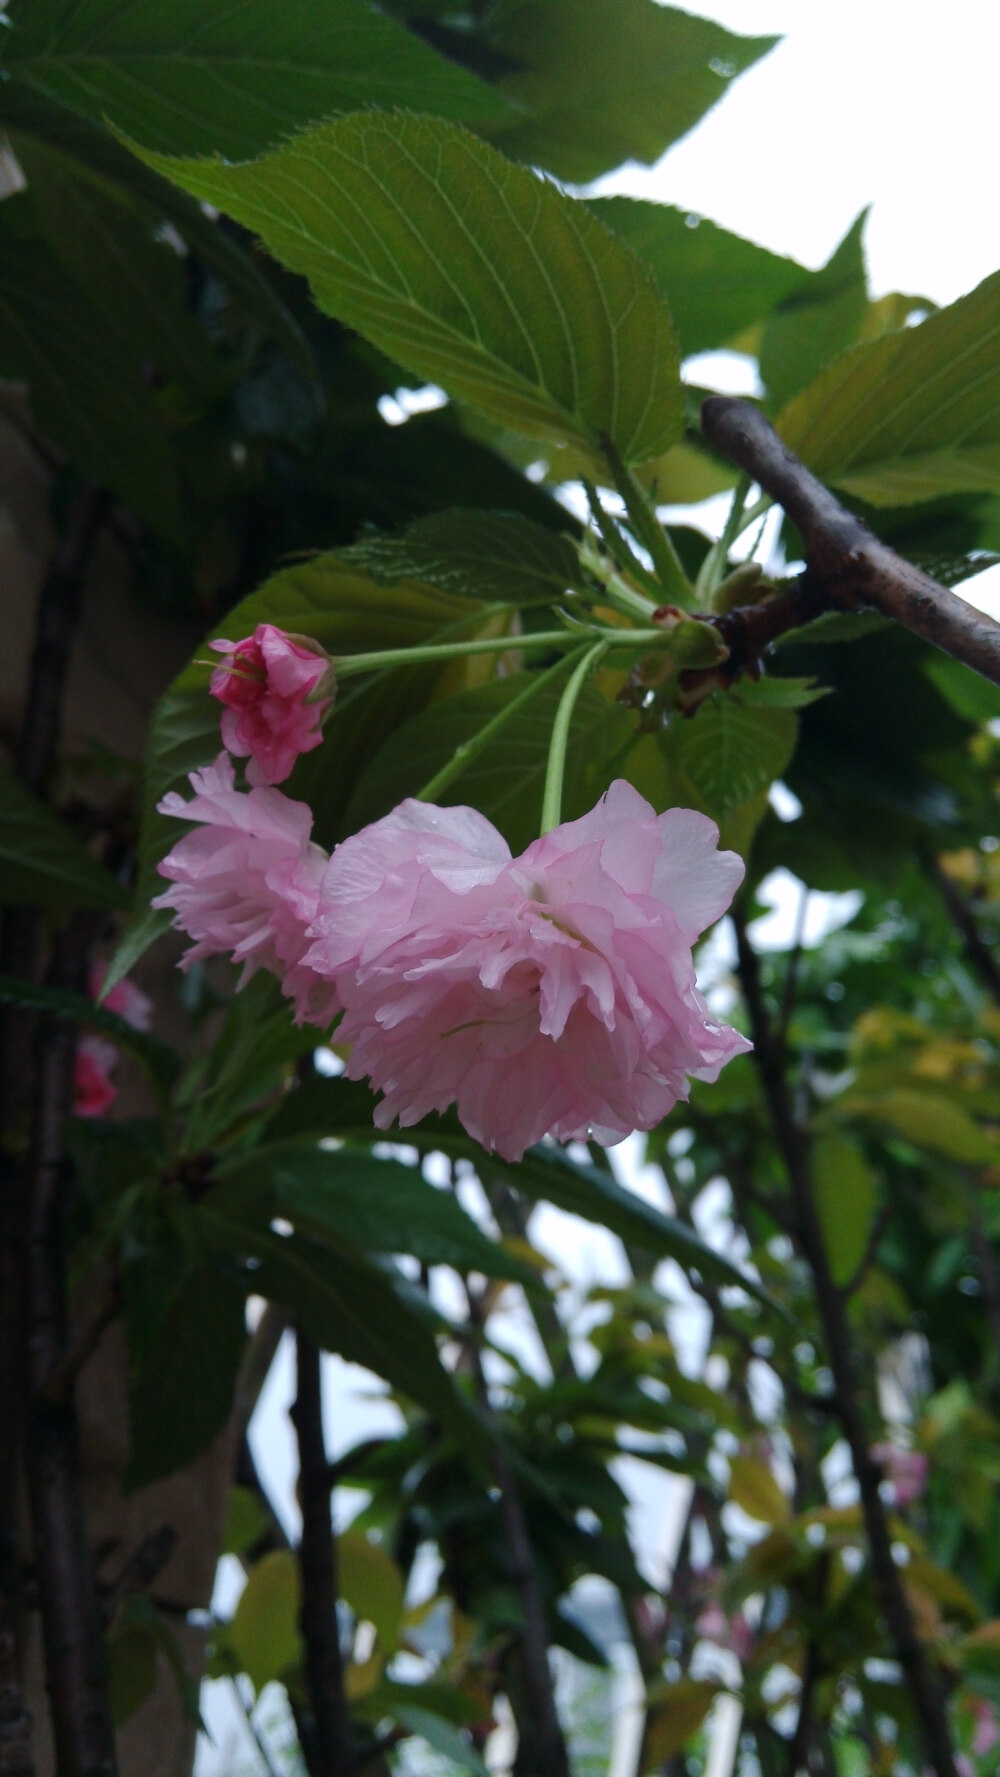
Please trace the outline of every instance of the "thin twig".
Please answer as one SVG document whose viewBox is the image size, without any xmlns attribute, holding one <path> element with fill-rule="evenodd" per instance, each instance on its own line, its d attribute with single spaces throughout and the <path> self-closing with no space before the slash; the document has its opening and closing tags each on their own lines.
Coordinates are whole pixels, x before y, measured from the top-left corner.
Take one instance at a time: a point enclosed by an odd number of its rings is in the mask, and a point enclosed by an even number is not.
<svg viewBox="0 0 1000 1777">
<path fill-rule="evenodd" d="M 760 409 L 740 399 L 713 395 L 702 405 L 701 422 L 705 441 L 748 474 L 780 505 L 802 533 L 807 572 L 787 591 L 760 605 L 743 607 L 713 620 L 727 642 L 735 668 L 752 661 L 777 637 L 829 610 L 876 609 L 1000 685 L 1000 626 L 881 543 L 861 520 L 849 513 L 784 444 Z"/>
<path fill-rule="evenodd" d="M 549 1638 L 545 1605 L 523 1503 L 512 1466 L 498 1437 L 493 1440 L 491 1463 L 499 1496 L 498 1511 L 506 1543 L 510 1573 L 520 1601 L 523 1620 L 520 1633 L 520 1678 L 524 1693 L 525 1713 L 518 1712 L 518 1725 L 521 1739 L 515 1769 L 525 1777 L 571 1777 L 568 1753 L 558 1713 L 549 1659 Z M 469 1356 L 480 1410 L 492 1420 L 493 1412 L 478 1345 L 473 1343 Z M 476 1298 L 469 1291 L 469 1315 L 472 1326 L 480 1326 L 482 1317 Z M 532 1729 L 530 1750 L 523 1730 L 529 1721 Z"/>
<path fill-rule="evenodd" d="M 299 1621 L 304 1647 L 304 1667 L 308 1702 L 299 1719 L 302 1750 L 310 1777 L 350 1777 L 356 1767 L 337 1618 L 336 1551 L 332 1528 L 328 1464 L 324 1442 L 321 1395 L 321 1364 L 319 1347 L 300 1329 L 296 1330 L 297 1392 L 291 1414 L 299 1446 L 299 1493 L 303 1531 L 299 1547 L 300 1601 Z"/>
<path fill-rule="evenodd" d="M 751 1025 L 755 1059 L 776 1142 L 788 1176 L 797 1242 L 813 1276 L 817 1308 L 833 1380 L 836 1409 L 851 1453 L 868 1543 L 873 1582 L 887 1630 L 922 1728 L 931 1764 L 938 1777 L 958 1777 L 942 1688 L 919 1639 L 900 1571 L 893 1556 L 891 1531 L 880 1491 L 881 1471 L 871 1455 L 851 1346 L 851 1330 L 843 1299 L 832 1277 L 812 1188 L 808 1135 L 795 1116 L 775 1035 L 764 1004 L 757 956 L 749 942 L 742 912 L 735 908 L 733 918 L 738 943 L 739 975 Z"/>
<path fill-rule="evenodd" d="M 926 870 L 939 892 L 949 916 L 963 942 L 966 957 L 987 993 L 1000 1005 L 1000 963 L 994 950 L 986 943 L 978 929 L 972 909 L 956 884 L 935 855 L 927 855 L 924 860 Z"/>
</svg>

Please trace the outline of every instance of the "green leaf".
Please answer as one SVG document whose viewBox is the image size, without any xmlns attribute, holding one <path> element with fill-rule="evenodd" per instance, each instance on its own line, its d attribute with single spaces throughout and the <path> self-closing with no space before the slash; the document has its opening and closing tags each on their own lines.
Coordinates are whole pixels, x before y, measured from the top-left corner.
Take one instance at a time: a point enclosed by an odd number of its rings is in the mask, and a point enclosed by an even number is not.
<svg viewBox="0 0 1000 1777">
<path fill-rule="evenodd" d="M 291 1142 L 263 1146 L 220 1167 L 218 1176 L 226 1181 L 227 1201 L 236 1201 L 263 1179 L 273 1195 L 274 1211 L 317 1240 L 329 1234 L 350 1239 L 365 1251 L 387 1254 L 409 1254 L 428 1265 L 446 1264 L 462 1272 L 475 1270 L 492 1277 L 516 1278 L 530 1284 L 537 1281 L 536 1274 L 484 1234 L 451 1193 L 427 1183 L 418 1167 L 350 1148 L 335 1149 Z M 371 1140 L 379 1135 L 372 1126 Z"/>
<path fill-rule="evenodd" d="M 128 896 L 110 872 L 87 852 L 72 830 L 52 808 L 33 797 L 12 773 L 0 768 L 0 898 L 3 904 L 53 908 L 108 909 L 127 905 Z"/>
<path fill-rule="evenodd" d="M 349 1241 L 329 1235 L 321 1245 L 300 1235 L 278 1236 L 235 1215 L 216 1212 L 209 1197 L 198 1209 L 198 1221 L 207 1241 L 223 1253 L 250 1255 L 254 1262 L 252 1274 L 254 1291 L 289 1307 L 312 1338 L 324 1348 L 374 1371 L 396 1390 L 415 1401 L 458 1436 L 467 1449 L 483 1451 L 489 1442 L 476 1414 L 441 1363 L 424 1311 L 416 1309 L 412 1289 L 398 1275 L 371 1262 Z"/>
<path fill-rule="evenodd" d="M 523 606 L 557 603 L 582 579 L 579 557 L 572 541 L 514 514 L 452 509 L 418 519 L 399 535 L 374 534 L 364 537 L 344 553 L 344 559 L 358 563 L 379 583 L 391 583 L 410 578 L 460 597 Z"/>
<path fill-rule="evenodd" d="M 489 1176 L 499 1175 L 525 1197 L 545 1201 L 606 1228 L 648 1253 L 676 1259 L 685 1269 L 695 1268 L 715 1283 L 738 1286 L 761 1298 L 759 1287 L 728 1260 L 704 1244 L 683 1222 L 662 1213 L 644 1199 L 620 1185 L 612 1174 L 589 1164 L 579 1164 L 554 1145 L 543 1144 L 531 1150 L 514 1166 L 488 1156 L 450 1113 L 443 1117 L 432 1116 L 400 1133 L 400 1139 L 424 1153 L 437 1151 L 468 1160 Z M 366 1084 L 337 1078 L 310 1081 L 295 1091 L 270 1122 L 268 1135 L 275 1140 L 308 1131 L 370 1141 L 374 1100 Z"/>
<path fill-rule="evenodd" d="M 237 1370 L 245 1342 L 245 1295 L 238 1283 L 216 1264 L 202 1263 L 189 1270 L 172 1299 L 131 1385 L 129 1402 L 130 1450 L 126 1483 L 131 1490 L 187 1466 L 221 1429 L 232 1407 Z M 131 1318 L 144 1315 L 144 1295 L 126 1281 L 126 1299 Z M 140 1336 L 148 1341 L 150 1328 L 144 1327 Z"/>
<path fill-rule="evenodd" d="M 474 1747 L 457 1726 L 429 1709 L 413 1704 L 396 1704 L 393 1712 L 400 1724 L 425 1741 L 436 1751 L 461 1770 L 472 1773 L 474 1777 L 489 1777 L 488 1768 Z"/>
<path fill-rule="evenodd" d="M 399 728 L 381 748 L 358 785 L 348 809 L 348 824 L 354 829 L 385 814 L 403 798 L 420 790 L 467 740 L 521 694 L 534 675 L 522 672 L 436 703 Z M 470 803 L 492 820 L 517 854 L 537 836 L 552 727 L 565 679 L 559 675 L 540 689 L 452 783 L 444 796 L 445 803 Z M 563 794 L 564 819 L 583 815 L 606 786 L 609 768 L 634 735 L 635 719 L 589 684 L 579 697 L 574 711 Z"/>
<path fill-rule="evenodd" d="M 185 193 L 138 160 L 104 129 L 15 78 L 3 86 L 3 125 L 20 162 L 25 165 L 34 155 L 44 155 L 55 175 L 73 181 L 87 175 L 97 190 L 129 202 L 144 213 L 151 228 L 169 220 L 201 263 L 217 274 L 230 292 L 307 376 L 315 374 L 311 353 L 298 326 L 274 290 L 238 242 Z"/>
<path fill-rule="evenodd" d="M 130 1625 L 108 1638 L 108 1672 L 109 1696 L 112 1718 L 117 1728 L 125 1723 L 150 1696 L 156 1684 L 158 1643 L 150 1629 L 141 1625 Z"/>
<path fill-rule="evenodd" d="M 221 1549 L 222 1553 L 241 1555 L 257 1541 L 269 1526 L 269 1520 L 257 1494 L 247 1487 L 240 1485 L 235 1485 L 230 1488 L 226 1522 Z"/>
<path fill-rule="evenodd" d="M 990 1139 L 956 1100 L 940 1091 L 902 1087 L 887 1092 L 873 1093 L 865 1091 L 863 1076 L 837 1102 L 837 1112 L 864 1117 L 889 1128 L 913 1144 L 967 1165 L 995 1163 L 1000 1159 L 1000 1146 Z"/>
<path fill-rule="evenodd" d="M 263 971 L 232 997 L 222 1029 L 209 1054 L 207 1066 L 195 1061 L 196 1092 L 187 1113 L 185 1144 L 188 1153 L 217 1146 L 245 1116 L 247 1112 L 286 1081 L 293 1062 L 316 1048 L 316 1028 L 297 1027 L 276 979 Z"/>
<path fill-rule="evenodd" d="M 812 1151 L 812 1178 L 815 1201 L 834 1281 L 842 1287 L 856 1277 L 865 1258 L 878 1207 L 878 1184 L 859 1144 L 846 1135 L 831 1132 L 822 1134 L 814 1143 Z"/>
<path fill-rule="evenodd" d="M 581 205 L 453 125 L 426 117 L 371 114 L 334 119 L 247 166 L 143 154 L 149 164 L 253 229 L 282 264 L 308 277 L 319 308 L 352 327 L 401 364 L 518 432 L 579 446 L 600 463 L 600 440 L 608 435 L 626 462 L 645 462 L 680 437 L 683 420 L 677 346 L 671 321 L 644 266 Z"/>
<path fill-rule="evenodd" d="M 866 269 L 862 240 L 868 209 L 862 211 L 826 265 L 817 272 L 805 275 L 800 286 L 779 304 L 765 326 L 760 353 L 761 374 L 774 404 L 779 406 L 811 380 L 827 364 L 857 339 L 868 308 Z"/>
<path fill-rule="evenodd" d="M 979 490 L 1000 492 L 1000 272 L 985 280 L 970 294 L 921 323 L 853 348 L 829 367 L 784 408 L 776 424 L 786 443 L 822 478 L 876 506 L 903 505 L 949 493 Z"/>
<path fill-rule="evenodd" d="M 741 703 L 747 708 L 772 708 L 795 709 L 806 707 L 829 694 L 829 687 L 817 686 L 813 679 L 806 677 L 786 677 L 769 674 L 757 680 L 743 679 L 740 684 L 738 694 Z"/>
<path fill-rule="evenodd" d="M 777 41 L 775 37 L 740 38 L 709 20 L 648 0 L 509 0 L 492 10 L 487 40 L 492 51 L 509 59 L 516 69 L 502 80 L 503 88 L 527 115 L 493 132 L 507 152 L 548 168 L 561 178 L 583 184 L 630 158 L 651 164 L 724 96 L 732 79 L 763 56 Z"/>
<path fill-rule="evenodd" d="M 224 1639 L 235 1655 L 240 1669 L 246 1673 L 258 1694 L 270 1682 L 280 1678 L 301 1659 L 301 1644 L 298 1620 L 300 1588 L 297 1557 L 292 1550 L 275 1550 L 264 1555 L 251 1571 Z"/>
<path fill-rule="evenodd" d="M 736 1454 L 730 1460 L 729 1498 L 752 1519 L 771 1525 L 787 1522 L 791 1514 L 790 1504 L 768 1467 L 757 1458 L 747 1454 Z"/>
<path fill-rule="evenodd" d="M 659 1771 L 669 1759 L 682 1752 L 704 1721 L 721 1687 L 714 1680 L 683 1678 L 674 1682 L 657 1682 L 648 1694 L 647 1701 L 650 1714 L 644 1745 L 645 1760 L 644 1773 Z"/>
<path fill-rule="evenodd" d="M 364 106 L 422 106 L 446 117 L 498 122 L 510 107 L 499 93 L 362 0 L 243 0 L 207 11 L 202 0 L 172 0 L 168 9 L 128 0 L 91 0 L 84 7 L 69 0 L 9 0 L 5 64 L 7 74 L 100 124 L 106 121 L 148 147 L 166 154 L 220 154 L 247 160 L 292 132 L 331 114 Z"/>
<path fill-rule="evenodd" d="M 792 709 L 744 700 L 741 691 L 712 694 L 689 719 L 674 717 L 662 740 L 669 764 L 691 784 L 704 811 L 718 821 L 768 787 L 783 772 L 791 759 L 797 735 L 797 719 Z"/>
<path fill-rule="evenodd" d="M 140 517 L 169 538 L 180 530 L 179 495 L 175 457 L 158 406 L 141 382 L 130 353 L 106 327 L 101 313 L 81 287 L 68 291 L 65 267 L 38 234 L 30 192 L 19 192 L 0 203 L 0 375 L 27 382 L 36 420 L 94 482 L 108 487 Z"/>
<path fill-rule="evenodd" d="M 173 247 L 154 237 L 154 221 L 144 205 L 135 203 L 126 189 L 112 184 L 57 148 L 30 138 L 20 143 L 19 162 L 26 176 L 39 226 L 49 249 L 62 264 L 74 288 L 82 290 L 102 317 L 103 326 L 132 361 L 136 383 L 152 369 L 186 388 L 198 403 L 206 402 L 221 383 L 220 368 L 205 332 L 190 313 L 182 260 Z M 67 288 L 67 304 L 74 298 Z"/>
<path fill-rule="evenodd" d="M 336 1539 L 337 1589 L 356 1615 L 374 1625 L 385 1653 L 390 1655 L 397 1646 L 404 1602 L 404 1582 L 402 1572 L 384 1548 L 370 1540 L 363 1532 L 348 1530 Z"/>
<path fill-rule="evenodd" d="M 961 716 L 976 723 L 1000 719 L 1000 688 L 959 661 L 940 653 L 930 653 L 924 665 L 924 671 L 951 706 Z"/>
<path fill-rule="evenodd" d="M 809 276 L 804 267 L 684 210 L 622 196 L 588 199 L 588 206 L 611 231 L 633 248 L 649 267 L 673 317 L 684 356 L 724 346 L 766 315 Z"/>
<path fill-rule="evenodd" d="M 104 1032 L 138 1061 L 161 1092 L 167 1092 L 176 1080 L 180 1065 L 176 1052 L 156 1038 L 136 1029 L 123 1018 L 79 994 L 36 984 L 3 974 L 0 978 L 0 1003 L 13 1004 L 53 1015 Z"/>
</svg>

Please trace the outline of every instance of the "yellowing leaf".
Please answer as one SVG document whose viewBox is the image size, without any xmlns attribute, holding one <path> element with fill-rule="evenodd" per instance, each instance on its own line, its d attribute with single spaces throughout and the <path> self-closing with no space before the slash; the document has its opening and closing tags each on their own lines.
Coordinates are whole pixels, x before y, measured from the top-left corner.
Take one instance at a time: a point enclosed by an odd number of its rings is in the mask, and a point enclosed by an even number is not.
<svg viewBox="0 0 1000 1777">
<path fill-rule="evenodd" d="M 750 1517 L 760 1522 L 776 1525 L 786 1522 L 790 1515 L 789 1503 L 767 1466 L 757 1458 L 744 1454 L 739 1454 L 730 1459 L 729 1498 Z"/>
<path fill-rule="evenodd" d="M 337 1571 L 339 1591 L 357 1616 L 373 1624 L 387 1654 L 396 1647 L 403 1608 L 404 1585 L 401 1573 L 386 1551 L 371 1541 L 360 1531 L 348 1531 L 337 1539 Z"/>
<path fill-rule="evenodd" d="M 886 1093 L 868 1094 L 851 1089 L 838 1100 L 838 1109 L 884 1124 L 915 1145 L 924 1147 L 961 1163 L 972 1165 L 1000 1158 L 1000 1149 L 952 1097 L 933 1091 L 900 1088 Z"/>
<path fill-rule="evenodd" d="M 722 1687 L 712 1681 L 686 1678 L 671 1684 L 658 1684 L 651 1690 L 648 1697 L 649 1719 L 645 1744 L 644 1773 L 659 1772 L 666 1760 L 683 1750 L 704 1721 L 712 1704 Z"/>
<path fill-rule="evenodd" d="M 858 1143 L 849 1137 L 838 1133 L 823 1134 L 815 1143 L 812 1152 L 812 1174 L 815 1200 L 834 1281 L 843 1286 L 854 1278 L 865 1257 L 878 1203 L 877 1181 Z"/>
<path fill-rule="evenodd" d="M 230 1627 L 228 1640 L 242 1668 L 259 1693 L 267 1683 L 278 1678 L 300 1659 L 299 1610 L 299 1579 L 297 1561 L 293 1551 L 281 1550 L 266 1554 L 251 1571 Z"/>
</svg>

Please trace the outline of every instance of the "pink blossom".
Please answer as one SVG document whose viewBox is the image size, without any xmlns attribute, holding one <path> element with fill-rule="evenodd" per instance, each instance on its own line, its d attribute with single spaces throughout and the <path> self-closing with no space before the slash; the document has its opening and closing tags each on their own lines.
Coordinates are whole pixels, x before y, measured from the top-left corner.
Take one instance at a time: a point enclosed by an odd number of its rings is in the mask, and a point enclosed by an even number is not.
<svg viewBox="0 0 1000 1777">
<path fill-rule="evenodd" d="M 225 656 L 224 662 L 211 673 L 210 692 L 226 706 L 221 721 L 222 742 L 231 754 L 249 757 L 247 780 L 255 786 L 280 784 L 288 777 L 298 756 L 314 749 L 322 742 L 321 724 L 333 698 L 317 696 L 325 680 L 332 681 L 330 661 L 317 645 L 296 640 L 272 624 L 260 623 L 252 635 L 236 642 L 219 638 L 208 645 Z"/>
<path fill-rule="evenodd" d="M 733 1652 L 741 1663 L 745 1663 L 753 1645 L 754 1632 L 743 1613 L 739 1611 L 728 1617 L 718 1600 L 710 1600 L 698 1615 L 695 1627 L 699 1636 Z"/>
<path fill-rule="evenodd" d="M 110 1076 L 119 1056 L 117 1045 L 96 1033 L 87 1032 L 79 1041 L 74 1059 L 72 1112 L 79 1117 L 98 1117 L 103 1115 L 117 1096 L 117 1089 Z M 126 979 L 118 983 L 102 1002 L 106 1008 L 121 1017 L 135 1029 L 149 1030 L 152 1018 L 152 1002 L 142 990 Z M 95 1001 L 99 999 L 105 970 L 96 964 L 91 972 L 89 984 L 91 994 Z"/>
<path fill-rule="evenodd" d="M 978 1757 L 984 1757 L 1000 1743 L 1000 1722 L 995 1705 L 986 1699 L 976 1697 L 971 1700 L 971 1711 L 975 1723 L 971 1745 L 972 1752 Z"/>
<path fill-rule="evenodd" d="M 927 1457 L 921 1452 L 904 1450 L 888 1442 L 880 1442 L 872 1447 L 871 1455 L 883 1468 L 892 1492 L 892 1503 L 902 1509 L 912 1504 L 922 1496 L 926 1486 L 929 1466 Z"/>
<path fill-rule="evenodd" d="M 660 815 L 626 782 L 616 781 L 590 813 L 543 836 L 516 859 L 490 822 L 469 807 L 437 808 L 411 799 L 337 848 L 324 875 L 305 964 L 333 983 L 345 1014 L 337 1036 L 352 1047 L 347 1072 L 368 1078 L 383 1097 L 374 1117 L 378 1126 L 409 1125 L 454 1103 L 463 1126 L 485 1147 L 512 1161 L 548 1133 L 562 1140 L 592 1137 L 605 1145 L 658 1123 L 688 1091 L 688 1078 L 714 1081 L 727 1061 L 750 1046 L 741 1035 L 713 1020 L 696 988 L 691 946 L 702 930 L 724 912 L 744 872 L 738 856 L 717 850 L 718 829 L 700 813 L 677 808 Z"/>
<path fill-rule="evenodd" d="M 173 925 L 196 941 L 183 957 L 182 968 L 215 954 L 228 954 L 243 967 L 241 984 L 262 967 L 281 978 L 284 992 L 295 1001 L 297 1017 L 326 1026 L 334 1015 L 335 1001 L 330 986 L 301 962 L 307 946 L 306 930 L 315 914 L 327 854 L 310 840 L 312 817 L 309 808 L 272 788 L 236 789 L 233 763 L 224 753 L 213 764 L 189 776 L 194 795 L 191 801 L 172 791 L 159 803 L 159 812 L 198 824 L 181 838 L 158 867 L 173 885 L 151 903 L 174 911 Z"/>
<path fill-rule="evenodd" d="M 79 1040 L 74 1059 L 72 1086 L 72 1109 L 75 1116 L 83 1118 L 95 1118 L 103 1115 L 117 1096 L 117 1089 L 110 1076 L 118 1058 L 118 1050 L 114 1044 L 93 1033 L 87 1033 Z"/>
</svg>

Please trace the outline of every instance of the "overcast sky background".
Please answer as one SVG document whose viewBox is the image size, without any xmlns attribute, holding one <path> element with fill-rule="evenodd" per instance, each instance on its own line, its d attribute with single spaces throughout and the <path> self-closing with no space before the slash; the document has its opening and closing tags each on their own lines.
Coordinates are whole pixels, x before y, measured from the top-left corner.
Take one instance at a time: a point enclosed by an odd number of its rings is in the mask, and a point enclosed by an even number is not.
<svg viewBox="0 0 1000 1777">
<path fill-rule="evenodd" d="M 948 304 L 1000 267 L 1000 227 L 997 222 L 1000 7 L 995 0 L 952 0 L 946 5 L 897 0 L 718 0 L 700 9 L 741 34 L 784 34 L 784 42 L 735 84 L 720 105 L 655 168 L 625 167 L 601 187 L 681 205 L 813 267 L 824 263 L 863 205 L 873 205 L 866 238 L 873 296 L 899 289 Z M 283 1512 L 293 1525 L 294 1452 L 286 1415 L 292 1387 L 290 1353 L 283 1353 L 264 1393 L 252 1433 L 255 1450 Z M 532 1228 L 535 1240 L 584 1284 L 622 1277 L 617 1242 L 596 1229 L 547 1209 Z M 332 1455 L 386 1424 L 387 1407 L 363 1399 L 364 1374 L 331 1358 L 325 1388 Z M 649 1488 L 650 1469 L 633 1470 L 644 1545 L 654 1569 L 669 1550 L 662 1479 Z M 218 1736 L 215 1748 L 202 1744 L 198 1771 L 216 1777 L 234 1770 L 234 1719 L 219 1686 L 210 1686 L 205 1711 Z M 963 589 L 976 603 L 1000 612 L 1000 570 L 994 569 Z M 849 909 L 817 898 L 809 935 L 814 942 Z M 758 935 L 780 942 L 795 884 L 775 888 L 780 911 Z M 230 1606 L 239 1583 L 230 1563 L 222 1592 Z M 639 1188 L 654 1188 L 635 1171 L 634 1150 L 626 1169 Z M 252 1769 L 245 1739 L 235 1762 Z"/>
</svg>

